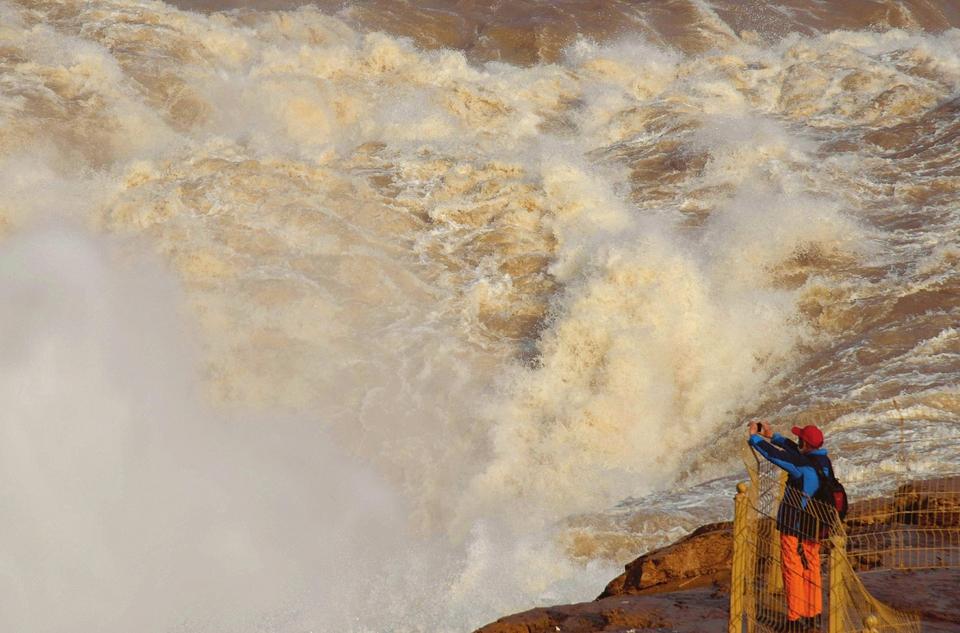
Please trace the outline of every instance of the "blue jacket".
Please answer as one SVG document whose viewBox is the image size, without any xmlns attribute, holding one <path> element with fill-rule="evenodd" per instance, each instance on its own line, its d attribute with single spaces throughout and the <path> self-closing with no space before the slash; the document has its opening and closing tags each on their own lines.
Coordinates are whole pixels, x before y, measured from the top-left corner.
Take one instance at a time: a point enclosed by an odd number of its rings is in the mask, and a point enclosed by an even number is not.
<svg viewBox="0 0 960 633">
<path fill-rule="evenodd" d="M 774 434 L 770 441 L 757 434 L 752 434 L 748 442 L 759 454 L 772 463 L 788 473 L 787 486 L 777 514 L 777 526 L 779 531 L 812 540 L 819 539 L 819 524 L 821 520 L 808 511 L 808 502 L 816 493 L 820 485 L 820 479 L 815 468 L 820 467 L 824 477 L 830 477 L 833 469 L 825 449 L 816 449 L 806 454 L 801 453 L 797 444 L 779 434 Z"/>
</svg>

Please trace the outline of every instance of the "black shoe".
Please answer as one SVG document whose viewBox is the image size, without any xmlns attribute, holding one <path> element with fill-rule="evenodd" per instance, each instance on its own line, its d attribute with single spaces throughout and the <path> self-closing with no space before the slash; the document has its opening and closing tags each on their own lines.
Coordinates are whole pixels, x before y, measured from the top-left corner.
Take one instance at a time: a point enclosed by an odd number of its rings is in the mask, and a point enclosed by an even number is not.
<svg viewBox="0 0 960 633">
<path fill-rule="evenodd" d="M 799 620 L 802 626 L 804 631 L 811 632 L 818 632 L 822 630 L 822 620 L 820 615 L 810 617 L 804 617 Z"/>
</svg>

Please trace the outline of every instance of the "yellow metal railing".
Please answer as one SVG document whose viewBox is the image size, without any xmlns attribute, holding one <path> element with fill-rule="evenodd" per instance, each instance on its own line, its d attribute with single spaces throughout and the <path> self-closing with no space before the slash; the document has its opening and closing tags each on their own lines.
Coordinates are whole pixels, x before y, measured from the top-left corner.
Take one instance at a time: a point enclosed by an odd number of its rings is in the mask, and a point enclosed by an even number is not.
<svg viewBox="0 0 960 633">
<path fill-rule="evenodd" d="M 734 545 L 730 607 L 729 633 L 747 633 L 823 631 L 830 633 L 919 632 L 919 616 L 895 609 L 870 596 L 859 574 L 893 569 L 960 567 L 960 476 L 902 484 L 888 496 L 853 505 L 845 521 L 840 521 L 833 507 L 805 497 L 784 486 L 783 472 L 748 450 L 745 459 L 751 481 L 738 484 L 735 498 Z M 798 586 L 796 556 L 792 552 L 782 552 L 777 516 L 785 511 L 793 522 L 802 521 L 808 548 L 801 557 L 803 580 Z M 796 605 L 799 585 L 809 594 L 799 604 L 804 618 L 796 621 L 797 609 L 788 610 L 788 593 L 793 593 L 792 602 Z M 792 550 L 796 541 L 787 540 Z"/>
</svg>

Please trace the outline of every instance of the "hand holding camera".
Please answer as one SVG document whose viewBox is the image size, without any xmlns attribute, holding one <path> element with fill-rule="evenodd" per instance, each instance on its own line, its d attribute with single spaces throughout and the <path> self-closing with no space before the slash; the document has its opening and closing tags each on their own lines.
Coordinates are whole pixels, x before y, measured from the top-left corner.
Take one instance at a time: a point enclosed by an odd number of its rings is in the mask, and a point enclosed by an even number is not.
<svg viewBox="0 0 960 633">
<path fill-rule="evenodd" d="M 748 429 L 750 434 L 758 434 L 769 439 L 772 435 L 772 430 L 769 424 L 764 421 L 753 421 L 749 423 Z"/>
</svg>

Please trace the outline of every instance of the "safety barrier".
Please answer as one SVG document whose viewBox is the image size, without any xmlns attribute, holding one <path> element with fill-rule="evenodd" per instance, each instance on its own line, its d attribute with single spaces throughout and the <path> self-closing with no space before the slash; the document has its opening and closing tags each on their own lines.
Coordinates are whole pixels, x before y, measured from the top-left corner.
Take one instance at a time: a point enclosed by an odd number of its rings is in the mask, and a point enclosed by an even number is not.
<svg viewBox="0 0 960 633">
<path fill-rule="evenodd" d="M 735 499 L 734 542 L 729 633 L 824 631 L 831 633 L 918 632 L 920 627 L 917 615 L 894 609 L 871 596 L 863 584 L 861 574 L 897 569 L 960 567 L 960 476 L 898 484 L 888 495 L 852 505 L 846 520 L 841 522 L 834 508 L 784 486 L 786 474 L 750 450 L 744 449 L 750 483 L 739 483 Z M 778 531 L 778 514 L 785 533 L 794 530 L 807 538 L 794 540 Z"/>
</svg>

